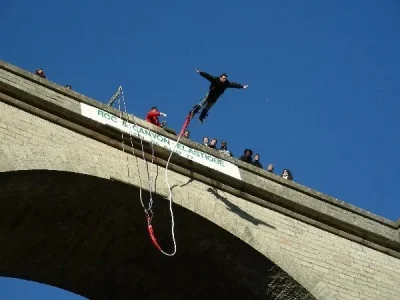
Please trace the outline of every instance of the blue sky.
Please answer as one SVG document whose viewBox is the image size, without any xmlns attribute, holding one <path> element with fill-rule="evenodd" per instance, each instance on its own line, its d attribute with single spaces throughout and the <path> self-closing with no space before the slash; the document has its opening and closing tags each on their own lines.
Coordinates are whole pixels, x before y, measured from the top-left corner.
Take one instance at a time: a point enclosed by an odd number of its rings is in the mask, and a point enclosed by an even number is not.
<svg viewBox="0 0 400 300">
<path fill-rule="evenodd" d="M 179 131 L 187 112 L 207 92 L 208 82 L 194 72 L 194 67 L 216 75 L 226 71 L 231 80 L 250 85 L 247 90 L 228 90 L 213 108 L 203 125 L 194 120 L 190 126 L 192 140 L 200 141 L 205 136 L 225 139 L 236 157 L 240 156 L 246 147 L 261 155 L 262 164 L 274 163 L 277 174 L 285 167 L 293 171 L 295 181 L 392 220 L 399 219 L 400 206 L 397 188 L 400 146 L 400 75 L 400 4 L 397 0 L 331 1 L 320 0 L 308 1 L 226 0 L 214 1 L 75 1 L 17 1 L 5 1 L 0 12 L 0 32 L 4 44 L 0 52 L 0 58 L 27 70 L 44 69 L 49 79 L 60 84 L 71 84 L 74 90 L 105 103 L 119 86 L 123 86 L 129 112 L 143 118 L 153 104 L 167 114 L 168 125 Z M 33 287 L 25 282 L 0 280 L 0 299 L 54 299 L 51 288 Z M 78 299 L 65 293 L 64 299 Z"/>
</svg>

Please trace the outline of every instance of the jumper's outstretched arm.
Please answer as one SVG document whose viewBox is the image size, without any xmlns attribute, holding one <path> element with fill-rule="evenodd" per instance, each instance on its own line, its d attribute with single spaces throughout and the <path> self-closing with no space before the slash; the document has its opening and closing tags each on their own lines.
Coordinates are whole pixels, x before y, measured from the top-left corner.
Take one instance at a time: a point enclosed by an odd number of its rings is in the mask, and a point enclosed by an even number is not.
<svg viewBox="0 0 400 300">
<path fill-rule="evenodd" d="M 228 88 L 231 88 L 244 89 L 248 87 L 248 85 L 244 85 L 234 82 L 229 82 L 228 84 Z"/>
<path fill-rule="evenodd" d="M 200 75 L 205 78 L 209 81 L 211 82 L 211 83 L 216 81 L 216 78 L 213 76 L 205 72 L 200 71 L 196 69 L 194 70 Z"/>
</svg>

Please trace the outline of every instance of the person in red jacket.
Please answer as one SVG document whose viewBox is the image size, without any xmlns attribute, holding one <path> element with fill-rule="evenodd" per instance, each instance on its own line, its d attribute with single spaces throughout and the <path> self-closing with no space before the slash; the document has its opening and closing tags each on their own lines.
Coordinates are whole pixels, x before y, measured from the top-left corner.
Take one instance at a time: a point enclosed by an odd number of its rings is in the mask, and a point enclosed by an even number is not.
<svg viewBox="0 0 400 300">
<path fill-rule="evenodd" d="M 163 113 L 158 111 L 157 107 L 153 106 L 149 112 L 148 112 L 146 116 L 146 120 L 150 123 L 159 127 L 163 127 L 163 126 L 162 122 L 161 124 L 158 118 L 160 116 L 167 117 L 167 114 Z"/>
</svg>

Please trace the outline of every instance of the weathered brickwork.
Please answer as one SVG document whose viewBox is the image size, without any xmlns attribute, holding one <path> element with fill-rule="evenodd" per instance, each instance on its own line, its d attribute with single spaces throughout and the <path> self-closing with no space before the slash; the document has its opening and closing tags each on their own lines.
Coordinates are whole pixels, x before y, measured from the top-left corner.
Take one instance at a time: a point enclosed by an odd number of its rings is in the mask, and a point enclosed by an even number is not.
<svg viewBox="0 0 400 300">
<path fill-rule="evenodd" d="M 201 182 L 169 170 L 168 176 L 173 192 L 174 202 L 210 220 L 247 243 L 274 262 L 296 280 L 318 299 L 400 299 L 400 260 L 396 258 L 363 246 L 270 209 L 255 204 Z M 149 189 L 145 163 L 141 158 L 136 157 L 35 116 L 0 101 L 0 172 L 20 170 L 47 169 L 73 172 L 91 175 L 107 179 L 114 178 Z M 151 164 L 150 169 L 156 194 L 168 197 L 168 190 L 165 180 L 165 169 Z"/>
</svg>

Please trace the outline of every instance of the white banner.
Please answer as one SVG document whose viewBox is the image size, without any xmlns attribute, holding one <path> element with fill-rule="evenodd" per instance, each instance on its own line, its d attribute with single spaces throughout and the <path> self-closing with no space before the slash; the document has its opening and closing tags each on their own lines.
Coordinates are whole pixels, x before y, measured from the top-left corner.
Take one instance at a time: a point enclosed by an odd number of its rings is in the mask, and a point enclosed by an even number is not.
<svg viewBox="0 0 400 300">
<path fill-rule="evenodd" d="M 148 142 L 152 142 L 157 145 L 167 149 L 171 151 L 175 148 L 175 153 L 185 158 L 223 173 L 241 180 L 239 169 L 237 166 L 231 163 L 204 152 L 191 148 L 183 144 L 179 143 L 176 148 L 175 147 L 176 143 L 177 142 L 141 126 L 130 123 L 123 120 L 117 116 L 92 106 L 82 103 L 81 104 L 81 114 L 100 123 L 109 125 L 127 133 L 129 133 L 133 136 L 140 138 Z"/>
</svg>

